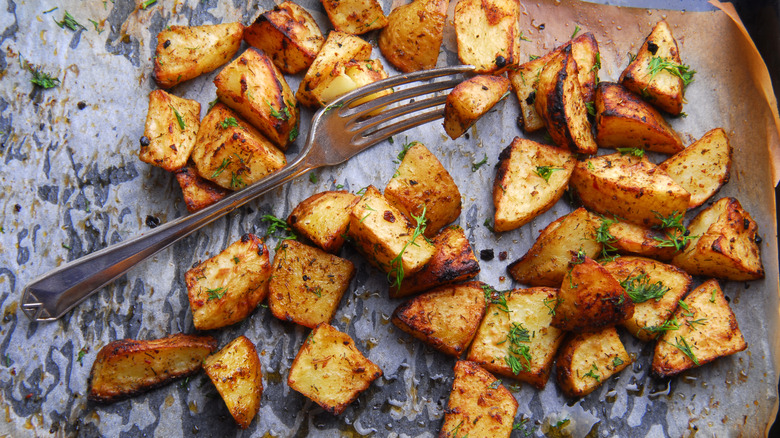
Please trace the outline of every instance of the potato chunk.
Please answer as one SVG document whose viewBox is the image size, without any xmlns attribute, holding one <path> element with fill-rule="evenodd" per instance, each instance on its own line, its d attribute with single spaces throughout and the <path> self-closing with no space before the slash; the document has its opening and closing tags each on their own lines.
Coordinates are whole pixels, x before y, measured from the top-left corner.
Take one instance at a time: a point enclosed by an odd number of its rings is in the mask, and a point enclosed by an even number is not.
<svg viewBox="0 0 780 438">
<path fill-rule="evenodd" d="M 598 72 L 601 67 L 600 54 L 598 43 L 594 36 L 591 32 L 585 32 L 570 41 L 572 54 L 577 64 L 578 77 L 584 101 L 591 102 L 594 100 L 598 78 Z"/>
<path fill-rule="evenodd" d="M 556 314 L 559 301 L 557 289 L 543 287 L 505 291 L 500 299 L 490 288 L 484 292 L 492 299 L 470 349 L 467 358 L 494 373 L 516 379 L 530 384 L 542 390 L 546 385 L 557 349 L 564 336 L 564 332 L 551 325 L 552 315 Z"/>
<path fill-rule="evenodd" d="M 475 363 L 466 361 L 458 361 L 455 366 L 453 386 L 445 413 L 444 422 L 439 434 L 439 438 L 485 437 L 498 438 L 510 436 L 518 406 L 516 399 L 494 376 Z"/>
<path fill-rule="evenodd" d="M 238 58 L 222 69 L 214 81 L 217 88 L 217 95 L 221 102 L 232 108 L 259 130 L 278 147 L 284 150 L 298 136 L 299 111 L 295 97 L 282 74 L 267 55 L 255 48 L 250 47 Z"/>
<path fill-rule="evenodd" d="M 437 234 L 440 229 L 457 219 L 461 212 L 461 195 L 459 190 L 449 173 L 435 156 L 422 143 L 414 142 L 413 146 L 406 151 L 396 173 L 385 188 L 384 196 L 411 221 L 425 212 L 425 216 L 428 221 L 426 225 L 425 236 L 430 238 Z"/>
<path fill-rule="evenodd" d="M 700 212 L 691 222 L 688 227 L 691 236 L 696 236 L 689 243 L 685 250 L 672 259 L 673 264 L 694 275 L 702 275 L 738 281 L 753 280 L 763 278 L 764 274 L 759 248 L 757 242 L 758 228 L 756 223 L 735 198 L 722 198 L 710 207 Z"/>
<path fill-rule="evenodd" d="M 435 68 L 442 42 L 448 4 L 448 0 L 414 0 L 410 3 L 399 6 L 392 10 L 388 17 L 388 24 L 382 31 L 378 40 L 378 45 L 385 58 L 393 65 L 401 71 L 405 73 Z"/>
<path fill-rule="evenodd" d="M 568 338 L 560 350 L 556 361 L 557 381 L 562 391 L 570 397 L 581 397 L 590 393 L 602 384 L 605 380 L 621 371 L 634 361 L 627 353 L 614 327 L 609 327 L 597 332 L 577 334 Z"/>
<path fill-rule="evenodd" d="M 671 178 L 691 194 L 689 209 L 700 206 L 717 192 L 722 186 L 728 182 L 730 175 L 732 148 L 724 130 L 720 128 L 715 128 L 707 133 L 701 138 L 680 152 L 661 163 L 659 167 L 668 173 Z"/>
<path fill-rule="evenodd" d="M 388 21 L 382 9 L 382 5 L 376 0 L 321 0 L 323 6 L 334 28 L 338 31 L 356 35 L 365 33 L 375 29 L 379 29 L 385 27 Z"/>
<path fill-rule="evenodd" d="M 502 76 L 480 75 L 468 79 L 457 85 L 449 94 L 446 99 L 443 125 L 448 135 L 454 140 L 463 134 L 481 117 L 500 101 L 508 95 L 510 84 L 509 80 Z"/>
<path fill-rule="evenodd" d="M 747 344 L 738 326 L 737 320 L 716 280 L 708 280 L 693 291 L 682 301 L 674 316 L 679 323 L 679 329 L 667 331 L 663 334 L 655 348 L 652 365 L 653 372 L 662 377 L 674 375 L 686 370 L 708 363 L 718 358 L 734 354 L 747 349 Z"/>
<path fill-rule="evenodd" d="M 246 234 L 238 241 L 233 243 L 220 253 L 187 271 L 185 277 L 195 328 L 199 330 L 208 330 L 228 326 L 246 318 L 266 296 L 272 269 L 267 248 L 261 239 L 251 234 Z"/>
<path fill-rule="evenodd" d="M 149 106 L 145 126 L 144 135 L 141 139 L 141 149 L 138 157 L 144 162 L 160 167 L 168 171 L 175 171 L 185 166 L 195 143 L 200 124 L 200 104 L 196 101 L 178 97 L 161 90 L 154 90 L 149 95 Z"/>
<path fill-rule="evenodd" d="M 343 245 L 349 222 L 349 213 L 360 198 L 354 194 L 344 191 L 327 191 L 312 195 L 297 205 L 287 218 L 287 223 L 298 233 L 302 235 L 327 252 L 334 253 L 338 252 Z"/>
<path fill-rule="evenodd" d="M 302 7 L 290 1 L 284 1 L 259 16 L 254 23 L 244 30 L 243 38 L 250 45 L 260 49 L 270 56 L 276 66 L 286 74 L 295 74 L 309 67 L 315 59 L 325 40 L 316 22 L 309 12 Z"/>
<path fill-rule="evenodd" d="M 632 254 L 666 261 L 670 260 L 678 251 L 674 245 L 668 245 L 669 235 L 659 230 L 613 219 L 602 217 L 602 224 L 599 228 L 599 232 L 604 232 L 604 248 L 608 251 L 615 251 L 621 254 Z"/>
<path fill-rule="evenodd" d="M 190 26 L 168 26 L 157 35 L 157 44 L 154 59 L 154 70 L 153 75 L 158 86 L 166 89 L 205 73 L 211 72 L 227 62 L 233 57 L 240 47 L 244 26 L 238 22 L 212 25 Z"/>
<path fill-rule="evenodd" d="M 99 351 L 92 366 L 89 379 L 88 399 L 92 401 L 107 403 L 127 398 L 166 384 L 175 379 L 194 374 L 200 370 L 203 359 L 217 348 L 216 340 L 209 336 L 192 336 L 179 333 L 168 337 L 149 341 L 125 339 L 108 343 Z"/>
<path fill-rule="evenodd" d="M 247 429 L 260 408 L 260 403 L 263 390 L 261 364 L 254 344 L 246 337 L 241 335 L 218 352 L 206 358 L 203 362 L 204 370 L 214 384 L 232 416 L 241 429 Z"/>
<path fill-rule="evenodd" d="M 274 260 L 274 268 L 269 285 L 269 296 L 268 303 L 271 311 L 277 318 L 312 328 L 321 323 L 329 323 L 334 314 L 343 295 L 347 289 L 355 271 L 354 265 L 349 261 L 293 240 L 283 242 L 277 251 Z"/>
<path fill-rule="evenodd" d="M 321 106 L 325 106 L 329 103 L 350 92 L 358 88 L 389 77 L 388 76 L 380 60 L 377 59 L 373 60 L 354 60 L 336 65 L 331 71 L 330 77 L 325 80 L 321 80 L 318 86 L 313 89 L 311 93 Z M 354 101 L 351 105 L 356 105 L 392 93 L 392 90 L 386 89 Z"/>
<path fill-rule="evenodd" d="M 493 187 L 493 203 L 495 207 L 494 222 L 494 230 L 498 232 L 507 231 L 521 227 L 537 216 L 550 209 L 563 195 L 576 162 L 574 155 L 565 150 L 516 137 L 511 144 L 504 149 L 499 156 L 496 177 Z"/>
<path fill-rule="evenodd" d="M 192 155 L 192 159 L 200 176 L 226 189 L 237 190 L 252 184 L 286 165 L 285 155 L 270 142 L 256 129 L 222 103 L 217 103 L 203 119 Z"/>
<path fill-rule="evenodd" d="M 290 368 L 287 382 L 288 386 L 314 401 L 327 411 L 335 415 L 341 414 L 373 381 L 382 375 L 382 370 L 358 351 L 351 337 L 324 323 L 317 326 L 310 334 L 297 354 Z"/>
<path fill-rule="evenodd" d="M 510 66 L 519 64 L 520 53 L 519 4 L 513 0 L 459 0 L 456 5 L 453 20 L 457 43 L 458 57 L 462 64 L 474 65 L 476 73 L 500 73 Z"/>
<path fill-rule="evenodd" d="M 222 199 L 231 192 L 200 176 L 194 164 L 189 163 L 174 173 L 182 191 L 184 201 L 188 211 L 192 213 L 215 203 Z"/>
</svg>

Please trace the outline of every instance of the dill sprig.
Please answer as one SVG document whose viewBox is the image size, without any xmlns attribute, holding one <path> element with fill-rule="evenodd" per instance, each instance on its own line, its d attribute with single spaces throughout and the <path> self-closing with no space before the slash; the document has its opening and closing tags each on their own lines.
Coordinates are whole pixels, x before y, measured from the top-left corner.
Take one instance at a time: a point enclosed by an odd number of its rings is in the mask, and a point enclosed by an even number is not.
<svg viewBox="0 0 780 438">
<path fill-rule="evenodd" d="M 671 289 L 663 285 L 662 281 L 657 281 L 651 284 L 649 278 L 646 273 L 642 273 L 632 277 L 628 277 L 621 281 L 620 283 L 634 303 L 641 303 L 653 299 L 658 301 Z"/>
<path fill-rule="evenodd" d="M 561 167 L 543 166 L 537 166 L 534 171 L 535 173 L 549 183 L 549 180 L 553 172 L 565 169 Z"/>
<path fill-rule="evenodd" d="M 666 71 L 682 79 L 684 87 L 686 87 L 693 82 L 696 71 L 691 69 L 690 66 L 682 64 L 677 64 L 655 55 L 650 61 L 648 65 L 648 69 L 650 73 L 650 80 L 647 82 L 652 82 L 656 75 L 662 71 Z"/>
<path fill-rule="evenodd" d="M 660 333 L 673 330 L 679 330 L 680 326 L 679 322 L 674 317 L 657 326 L 646 326 L 641 329 L 649 333 Z"/>
<path fill-rule="evenodd" d="M 406 242 L 397 256 L 390 261 L 390 269 L 388 273 L 388 280 L 392 287 L 400 287 L 404 277 L 403 256 L 408 247 L 411 245 L 420 246 L 414 241 L 423 234 L 426 228 L 427 220 L 425 217 L 427 207 L 424 205 L 423 210 L 419 216 L 412 215 L 413 219 L 417 222 L 411 236 L 410 240 Z"/>
<path fill-rule="evenodd" d="M 510 312 L 506 299 L 506 293 L 509 291 L 499 291 L 488 285 L 482 285 L 481 287 L 485 296 L 486 304 L 494 304 L 502 311 L 508 313 Z"/>
<path fill-rule="evenodd" d="M 691 348 L 691 347 L 683 336 L 678 336 L 680 337 L 675 337 L 675 344 L 670 344 L 672 343 L 667 342 L 668 344 L 674 346 L 684 354 L 692 361 L 693 361 L 696 366 L 700 365 L 700 364 L 694 353 Z"/>
<path fill-rule="evenodd" d="M 530 332 L 520 323 L 512 322 L 508 333 L 505 339 L 497 344 L 499 345 L 508 342 L 508 354 L 504 357 L 504 361 L 509 365 L 512 370 L 513 374 L 517 375 L 522 371 L 530 371 L 530 364 L 532 359 L 530 353 L 530 347 L 524 344 L 531 342 Z"/>
<path fill-rule="evenodd" d="M 279 233 L 283 233 L 282 240 L 296 240 L 297 236 L 291 227 L 283 220 L 278 218 L 271 214 L 266 214 L 261 217 L 261 221 L 270 223 L 269 224 L 266 230 L 266 236 L 275 236 Z"/>
</svg>

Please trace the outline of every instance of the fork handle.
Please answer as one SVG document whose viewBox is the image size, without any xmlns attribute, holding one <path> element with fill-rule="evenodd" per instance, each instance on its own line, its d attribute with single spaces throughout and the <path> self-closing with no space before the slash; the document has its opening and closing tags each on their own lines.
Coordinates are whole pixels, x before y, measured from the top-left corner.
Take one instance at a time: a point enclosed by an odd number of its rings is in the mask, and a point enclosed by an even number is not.
<svg viewBox="0 0 780 438">
<path fill-rule="evenodd" d="M 234 193 L 209 207 L 167 223 L 131 239 L 100 250 L 65 264 L 31 281 L 22 291 L 22 308 L 27 317 L 34 321 L 48 321 L 57 319 L 98 290 L 120 276 L 140 262 L 213 221 L 223 216 L 253 199 L 314 168 L 306 159 L 307 154 L 302 153 L 298 158 L 270 176 L 244 189 Z"/>
</svg>

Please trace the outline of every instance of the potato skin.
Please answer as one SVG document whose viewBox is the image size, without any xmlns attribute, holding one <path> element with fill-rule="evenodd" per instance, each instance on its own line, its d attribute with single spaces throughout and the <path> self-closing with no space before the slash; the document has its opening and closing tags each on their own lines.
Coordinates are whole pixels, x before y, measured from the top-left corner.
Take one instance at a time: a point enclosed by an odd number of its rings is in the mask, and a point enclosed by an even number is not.
<svg viewBox="0 0 780 438">
<path fill-rule="evenodd" d="M 378 45 L 383 55 L 388 61 L 402 72 L 406 73 L 435 68 L 443 38 L 443 32 L 447 15 L 448 0 L 415 0 L 410 3 L 399 6 L 391 11 L 388 17 L 388 24 L 382 31 L 378 40 Z"/>
<path fill-rule="evenodd" d="M 608 232 L 613 236 L 615 240 L 608 243 L 622 255 L 633 254 L 664 261 L 670 261 L 678 251 L 674 246 L 663 246 L 661 240 L 668 239 L 668 236 L 662 231 L 626 222 L 616 221 L 607 227 Z"/>
<path fill-rule="evenodd" d="M 261 365 L 255 345 L 246 336 L 241 335 L 218 352 L 206 358 L 203 362 L 203 368 L 215 386 L 237 424 L 242 429 L 247 429 L 259 410 L 263 390 Z"/>
</svg>

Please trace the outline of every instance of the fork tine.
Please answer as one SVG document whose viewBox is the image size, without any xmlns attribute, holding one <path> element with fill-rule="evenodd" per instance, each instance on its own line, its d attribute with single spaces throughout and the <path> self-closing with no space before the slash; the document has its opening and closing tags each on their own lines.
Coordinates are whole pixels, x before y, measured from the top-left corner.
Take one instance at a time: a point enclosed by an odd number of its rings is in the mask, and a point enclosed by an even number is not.
<svg viewBox="0 0 780 438">
<path fill-rule="evenodd" d="M 353 107 L 346 109 L 339 114 L 343 117 L 352 117 L 359 118 L 366 115 L 374 113 L 394 103 L 437 92 L 451 89 L 463 81 L 460 79 L 452 79 L 444 81 L 434 82 L 400 90 L 377 98 Z"/>
<path fill-rule="evenodd" d="M 447 95 L 439 95 L 427 99 L 419 100 L 409 104 L 393 108 L 378 115 L 369 117 L 365 119 L 352 119 L 346 123 L 345 128 L 350 131 L 362 131 L 364 132 L 389 120 L 418 111 L 440 105 L 445 103 Z"/>
<path fill-rule="evenodd" d="M 403 120 L 399 122 L 381 128 L 367 135 L 363 132 L 356 133 L 352 138 L 352 143 L 361 147 L 366 147 L 377 143 L 395 134 L 432 121 L 442 118 L 444 115 L 444 108 L 440 107 Z"/>
</svg>

